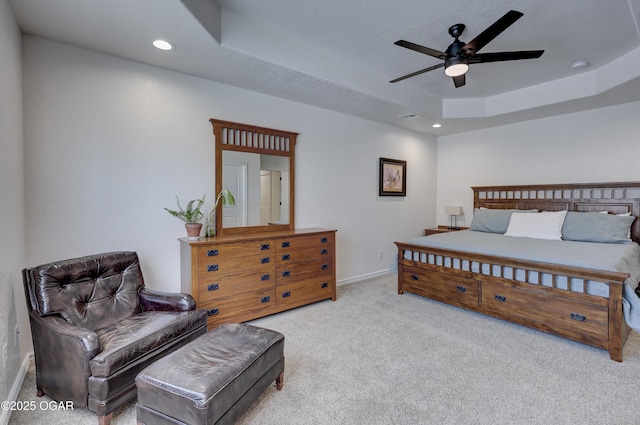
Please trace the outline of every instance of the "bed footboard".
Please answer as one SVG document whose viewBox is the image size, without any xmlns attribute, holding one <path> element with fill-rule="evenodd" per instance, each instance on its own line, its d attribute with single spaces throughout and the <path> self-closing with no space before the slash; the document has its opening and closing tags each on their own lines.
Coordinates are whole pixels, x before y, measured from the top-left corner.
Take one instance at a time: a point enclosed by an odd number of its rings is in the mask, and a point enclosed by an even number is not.
<svg viewBox="0 0 640 425">
<path fill-rule="evenodd" d="M 398 294 L 409 292 L 477 312 L 607 350 L 613 360 L 622 361 L 622 349 L 630 331 L 624 320 L 622 307 L 623 285 L 629 274 L 553 264 L 460 252 L 396 242 L 398 249 Z M 588 290 L 593 281 L 608 289 L 606 294 L 594 295 Z"/>
</svg>

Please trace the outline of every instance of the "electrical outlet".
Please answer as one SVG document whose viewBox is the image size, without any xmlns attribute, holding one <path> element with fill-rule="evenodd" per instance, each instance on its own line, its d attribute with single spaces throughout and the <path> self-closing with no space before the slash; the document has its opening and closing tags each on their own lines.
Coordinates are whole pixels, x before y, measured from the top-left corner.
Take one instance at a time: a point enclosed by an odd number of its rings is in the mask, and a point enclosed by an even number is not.
<svg viewBox="0 0 640 425">
<path fill-rule="evenodd" d="M 378 253 L 378 259 L 383 259 L 383 250 L 379 250 Z"/>
</svg>

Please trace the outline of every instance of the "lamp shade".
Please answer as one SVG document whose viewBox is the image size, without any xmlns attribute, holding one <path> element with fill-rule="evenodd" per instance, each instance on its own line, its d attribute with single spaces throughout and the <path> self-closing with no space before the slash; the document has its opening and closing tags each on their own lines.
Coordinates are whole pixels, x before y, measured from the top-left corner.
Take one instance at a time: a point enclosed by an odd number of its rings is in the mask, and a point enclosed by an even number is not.
<svg viewBox="0 0 640 425">
<path fill-rule="evenodd" d="M 468 70 L 469 66 L 466 64 L 463 63 L 459 64 L 455 64 L 448 66 L 445 70 L 445 74 L 448 76 L 452 77 L 456 77 L 465 74 Z"/>
<path fill-rule="evenodd" d="M 445 214 L 451 216 L 458 216 L 463 215 L 463 208 L 460 206 L 446 206 L 445 209 Z"/>
<path fill-rule="evenodd" d="M 450 77 L 456 77 L 464 74 L 468 71 L 469 65 L 468 59 L 463 57 L 457 56 L 456 56 L 445 59 L 445 74 Z"/>
</svg>

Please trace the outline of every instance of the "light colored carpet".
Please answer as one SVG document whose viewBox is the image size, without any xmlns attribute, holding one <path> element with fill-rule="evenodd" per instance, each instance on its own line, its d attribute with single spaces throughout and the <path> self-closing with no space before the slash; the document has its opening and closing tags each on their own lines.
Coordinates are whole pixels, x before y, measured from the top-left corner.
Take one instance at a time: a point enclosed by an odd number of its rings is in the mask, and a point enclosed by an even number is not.
<svg viewBox="0 0 640 425">
<path fill-rule="evenodd" d="M 597 349 L 409 294 L 397 295 L 396 274 L 338 287 L 337 302 L 325 301 L 250 322 L 285 334 L 285 381 L 283 390 L 278 392 L 273 384 L 237 423 L 242 425 L 301 424 L 613 424 L 640 424 L 640 412 L 636 408 L 640 386 L 640 335 L 632 333 L 624 349 L 622 363 L 612 361 L 606 351 Z M 8 424 L 96 424 L 96 416 L 82 409 L 64 412 L 53 412 L 37 409 L 33 412 L 14 412 Z M 135 425 L 135 411 L 133 402 L 114 412 L 113 425 Z M 33 367 L 25 380 L 19 399 L 41 401 L 35 397 L 35 381 Z"/>
</svg>

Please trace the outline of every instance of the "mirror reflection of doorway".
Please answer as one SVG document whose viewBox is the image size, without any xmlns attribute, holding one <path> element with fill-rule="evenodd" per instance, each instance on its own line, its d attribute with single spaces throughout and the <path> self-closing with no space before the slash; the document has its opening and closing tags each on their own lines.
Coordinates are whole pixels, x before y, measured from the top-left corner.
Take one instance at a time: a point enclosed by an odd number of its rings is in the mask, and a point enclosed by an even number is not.
<svg viewBox="0 0 640 425">
<path fill-rule="evenodd" d="M 223 165 L 223 180 L 225 184 L 224 188 L 230 191 L 233 195 L 235 199 L 235 206 L 224 205 L 222 211 L 223 211 L 222 226 L 226 228 L 231 227 L 247 226 L 247 163 L 240 163 L 228 162 Z"/>
<path fill-rule="evenodd" d="M 260 175 L 261 186 L 260 209 L 260 225 L 277 224 L 281 222 L 281 199 L 282 185 L 281 172 L 272 170 L 261 170 Z"/>
<path fill-rule="evenodd" d="M 231 191 L 237 202 L 235 210 L 226 205 L 223 209 L 223 228 L 231 228 L 247 226 L 265 226 L 271 224 L 286 224 L 290 223 L 289 190 L 290 182 L 289 159 L 283 156 L 256 154 L 232 151 L 225 151 L 222 166 L 223 172 L 222 187 Z M 243 166 L 242 170 L 237 168 Z M 270 182 L 265 181 L 270 178 Z"/>
</svg>

